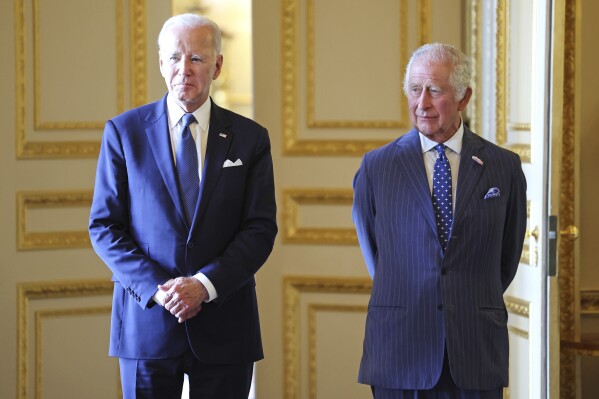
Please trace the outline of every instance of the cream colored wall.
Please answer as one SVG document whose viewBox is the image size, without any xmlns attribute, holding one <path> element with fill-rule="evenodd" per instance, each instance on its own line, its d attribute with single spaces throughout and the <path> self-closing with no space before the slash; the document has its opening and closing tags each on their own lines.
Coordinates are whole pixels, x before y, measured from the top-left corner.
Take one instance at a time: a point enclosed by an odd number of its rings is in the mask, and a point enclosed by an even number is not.
<svg viewBox="0 0 599 399">
<path fill-rule="evenodd" d="M 0 227 L 0 267 L 2 271 L 0 319 L 0 398 L 118 398 L 120 387 L 116 361 L 107 356 L 111 292 L 110 273 L 91 250 L 87 233 L 87 223 L 100 136 L 106 119 L 135 105 L 162 96 L 166 89 L 158 71 L 155 40 L 161 23 L 170 12 L 167 2 L 146 2 L 139 0 L 118 0 L 103 2 L 87 0 L 57 0 L 50 2 L 28 0 L 0 1 L 0 50 L 3 55 L 0 61 L 0 119 L 3 123 L 0 138 Z"/>
<path fill-rule="evenodd" d="M 599 3 L 591 1 L 580 1 L 580 51 L 579 68 L 581 88 L 579 93 L 580 103 L 580 130 L 579 134 L 580 148 L 580 290 L 594 290 L 596 298 L 599 292 L 599 264 L 597 260 L 597 245 L 599 241 L 599 208 L 597 204 L 599 193 L 599 118 L 598 112 L 599 108 L 599 81 L 596 74 L 599 69 L 599 54 L 597 50 L 597 37 L 599 37 L 599 27 L 596 21 L 596 17 L 599 13 Z M 581 375 L 582 399 L 589 399 L 596 398 L 599 391 L 599 382 L 597 378 L 599 371 L 599 357 L 592 357 L 582 356 L 581 361 Z M 594 313 L 581 316 L 581 331 L 583 338 L 590 337 L 599 343 L 599 313 L 596 308 Z"/>
<path fill-rule="evenodd" d="M 266 358 L 257 365 L 257 395 L 258 399 L 281 398 L 369 398 L 370 388 L 356 383 L 361 351 L 366 307 L 370 283 L 356 240 L 351 218 L 352 180 L 365 151 L 392 140 L 407 131 L 409 127 L 401 85 L 405 64 L 411 52 L 424 40 L 449 41 L 461 48 L 463 22 L 461 1 L 432 0 L 426 1 L 405 0 L 378 2 L 376 8 L 357 0 L 253 0 L 254 83 L 255 118 L 269 128 L 274 161 L 280 231 L 272 256 L 257 276 L 259 301 Z"/>
</svg>

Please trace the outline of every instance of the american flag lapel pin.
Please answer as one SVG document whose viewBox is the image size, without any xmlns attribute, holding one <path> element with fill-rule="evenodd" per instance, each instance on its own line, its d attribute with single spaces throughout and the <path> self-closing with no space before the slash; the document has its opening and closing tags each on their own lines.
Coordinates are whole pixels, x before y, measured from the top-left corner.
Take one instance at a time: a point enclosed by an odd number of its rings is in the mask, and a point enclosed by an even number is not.
<svg viewBox="0 0 599 399">
<path fill-rule="evenodd" d="M 472 160 L 473 160 L 477 163 L 482 166 L 484 164 L 482 160 L 476 156 L 472 156 Z"/>
</svg>

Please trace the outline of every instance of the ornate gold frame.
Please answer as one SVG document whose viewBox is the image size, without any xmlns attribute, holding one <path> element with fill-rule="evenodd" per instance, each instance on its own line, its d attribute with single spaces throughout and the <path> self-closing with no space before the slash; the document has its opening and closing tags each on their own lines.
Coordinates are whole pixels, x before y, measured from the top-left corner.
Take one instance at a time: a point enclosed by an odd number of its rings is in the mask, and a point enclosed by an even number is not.
<svg viewBox="0 0 599 399">
<path fill-rule="evenodd" d="M 333 304 L 310 304 L 308 307 L 308 320 L 309 342 L 308 346 L 309 360 L 309 391 L 311 399 L 317 399 L 317 327 L 316 316 L 317 312 L 322 311 L 347 312 L 362 313 L 367 314 L 367 305 L 355 305 Z"/>
<path fill-rule="evenodd" d="M 513 143 L 509 143 L 507 135 L 508 126 L 517 130 L 525 130 L 530 131 L 530 123 L 512 123 L 507 120 L 509 113 L 509 79 L 508 62 L 510 39 L 508 27 L 508 17 L 510 4 L 510 0 L 497 0 L 496 15 L 497 32 L 496 39 L 496 72 L 497 76 L 496 85 L 496 140 L 497 144 L 510 149 L 520 155 L 523 162 L 531 163 L 531 147 L 529 144 Z"/>
<path fill-rule="evenodd" d="M 575 183 L 576 169 L 575 165 L 576 159 L 576 138 L 575 134 L 576 124 L 576 58 L 577 14 L 577 0 L 565 0 L 564 30 L 563 99 L 563 124 L 562 140 L 559 204 L 559 226 L 576 226 L 576 212 L 574 199 L 577 198 Z M 560 399 L 576 399 L 576 354 L 570 351 L 567 346 L 567 342 L 578 342 L 580 338 L 579 325 L 577 318 L 577 294 L 575 244 L 575 236 L 568 236 L 560 232 L 560 240 L 558 240 L 558 268 L 560 335 L 561 344 L 560 357 Z"/>
<path fill-rule="evenodd" d="M 43 393 L 42 389 L 43 385 L 42 377 L 43 373 L 42 367 L 43 349 L 43 332 L 42 328 L 44 319 L 72 316 L 81 316 L 106 314 L 110 315 L 111 311 L 111 306 L 103 306 L 99 307 L 77 308 L 66 309 L 34 311 L 35 335 L 35 358 L 34 362 L 35 366 L 35 398 L 43 398 Z M 120 381 L 117 377 L 115 380 L 115 392 L 117 392 L 120 385 Z"/>
<path fill-rule="evenodd" d="M 282 36 L 281 40 L 282 50 L 282 122 L 283 152 L 287 155 L 302 155 L 309 156 L 316 155 L 357 156 L 386 144 L 389 140 L 380 139 L 376 140 L 323 140 L 303 139 L 299 138 L 298 101 L 299 68 L 298 63 L 298 40 L 300 4 L 300 0 L 282 0 L 281 8 L 282 16 Z M 325 122 L 324 127 L 338 127 L 343 126 L 365 128 L 389 128 L 386 122 L 369 123 L 337 122 L 329 124 Z M 428 36 L 428 23 L 429 15 L 423 14 L 429 12 L 427 0 L 419 8 L 421 21 L 419 34 Z M 308 53 L 313 53 L 313 49 L 308 49 Z M 421 42 L 425 39 L 421 37 Z"/>
<path fill-rule="evenodd" d="M 504 299 L 506 307 L 508 312 L 517 316 L 523 317 L 529 320 L 529 314 L 530 302 L 515 297 L 509 296 L 505 296 Z M 508 326 L 508 331 L 513 334 L 519 337 L 529 340 L 529 332 L 513 326 Z"/>
<path fill-rule="evenodd" d="M 17 192 L 17 249 L 22 250 L 71 248 L 86 248 L 90 247 L 90 239 L 87 230 L 81 231 L 27 232 L 27 210 L 35 208 L 65 208 L 74 207 L 91 206 L 93 191 L 43 191 Z"/>
<path fill-rule="evenodd" d="M 357 245 L 357 235 L 354 228 L 312 228 L 299 226 L 299 207 L 302 205 L 351 205 L 353 201 L 353 191 L 349 189 L 330 189 L 323 188 L 319 189 L 287 189 L 283 190 L 283 240 L 285 243 L 306 244 L 347 245 Z"/>
<path fill-rule="evenodd" d="M 332 293 L 355 294 L 369 294 L 372 286 L 372 281 L 368 278 L 314 277 L 289 277 L 284 278 L 283 284 L 284 290 L 284 315 L 283 319 L 284 343 L 284 399 L 300 399 L 300 310 L 300 301 L 302 293 Z M 310 374 L 314 374 L 313 365 L 311 365 Z"/>
<path fill-rule="evenodd" d="M 26 124 L 27 118 L 26 93 L 26 61 L 25 0 L 15 0 L 14 6 L 15 60 L 16 156 L 20 159 L 69 158 L 88 158 L 98 156 L 100 145 L 99 141 L 28 141 Z M 144 0 L 130 0 L 130 9 L 131 71 L 131 102 L 133 106 L 140 105 L 146 102 L 147 94 L 146 49 L 145 6 Z M 34 101 L 33 124 L 36 129 L 61 129 L 65 130 L 78 129 L 100 129 L 103 124 L 99 122 L 42 122 L 40 117 L 39 80 L 39 17 L 37 13 L 39 0 L 34 0 L 34 22 Z M 117 106 L 119 110 L 124 109 L 123 79 L 123 35 L 117 32 L 117 92 Z M 117 26 L 122 27 L 122 0 L 117 0 Z"/>
<path fill-rule="evenodd" d="M 315 84 L 315 67 L 316 61 L 315 57 L 314 6 L 315 0 L 308 0 L 307 3 L 307 72 L 307 124 L 309 128 L 358 128 L 381 129 L 404 128 L 409 127 L 406 100 L 404 96 L 400 96 L 400 118 L 396 121 L 360 121 L 326 120 L 317 120 L 315 116 L 316 101 L 315 96 L 316 89 Z M 406 65 L 408 61 L 407 28 L 408 25 L 406 7 L 407 9 L 407 0 L 397 0 L 400 2 L 399 25 L 401 31 L 400 36 L 400 45 L 399 52 L 401 65 Z M 428 29 L 428 20 L 425 18 L 420 18 L 423 22 L 420 26 L 420 34 L 424 36 L 425 29 Z M 421 12 L 428 12 L 428 8 L 423 9 L 419 2 Z M 401 86 L 397 88 L 400 94 L 403 90 Z M 422 26 L 426 20 L 426 27 Z M 401 69 L 397 73 L 402 74 Z"/>
<path fill-rule="evenodd" d="M 46 282 L 34 283 L 23 283 L 17 285 L 17 399 L 28 399 L 28 361 L 29 357 L 28 338 L 29 303 L 33 300 L 67 298 L 90 296 L 112 295 L 113 283 L 109 280 L 83 280 L 79 281 Z M 36 356 L 36 394 L 39 389 L 38 381 L 39 375 L 39 352 L 39 330 L 36 323 Z M 87 309 L 82 309 L 81 312 L 87 312 L 91 314 L 106 310 L 105 306 L 99 309 L 95 307 Z M 40 317 L 36 314 L 35 322 Z"/>
</svg>

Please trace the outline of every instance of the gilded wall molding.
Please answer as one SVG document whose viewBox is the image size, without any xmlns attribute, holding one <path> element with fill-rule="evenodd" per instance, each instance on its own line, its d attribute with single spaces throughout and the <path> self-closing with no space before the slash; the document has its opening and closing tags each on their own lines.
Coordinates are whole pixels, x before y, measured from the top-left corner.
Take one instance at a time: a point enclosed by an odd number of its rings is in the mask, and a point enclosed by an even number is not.
<svg viewBox="0 0 599 399">
<path fill-rule="evenodd" d="M 322 311 L 335 312 L 367 313 L 367 305 L 355 305 L 333 304 L 310 304 L 308 307 L 308 331 L 309 337 L 308 341 L 309 365 L 309 393 L 311 399 L 317 399 L 317 323 L 316 319 L 317 313 Z"/>
<path fill-rule="evenodd" d="M 581 314 L 594 315 L 599 315 L 599 290 L 580 290 L 580 298 L 581 304 L 580 306 L 581 310 Z"/>
<path fill-rule="evenodd" d="M 505 304 L 508 312 L 518 316 L 523 317 L 528 319 L 530 314 L 529 308 L 530 306 L 530 302 L 516 297 L 506 295 L 504 298 Z"/>
<path fill-rule="evenodd" d="M 481 71 L 482 61 L 482 6 L 480 0 L 471 0 L 469 9 L 470 29 L 469 35 L 466 39 L 470 41 L 470 51 L 472 66 L 471 70 L 472 76 L 471 75 L 472 98 L 469 104 L 469 112 L 467 112 L 469 126 L 475 132 L 482 132 L 481 120 L 482 104 L 481 97 L 479 91 L 482 86 L 482 75 Z"/>
<path fill-rule="evenodd" d="M 510 0 L 497 0 L 496 15 L 497 34 L 496 35 L 496 83 L 495 87 L 496 93 L 496 143 L 515 152 L 519 155 L 523 162 L 529 163 L 532 161 L 530 144 L 516 143 L 510 143 L 508 139 L 508 132 L 509 128 L 514 128 L 515 130 L 530 131 L 530 123 L 526 122 L 517 122 L 509 121 L 509 94 L 510 84 L 509 71 L 510 39 L 509 20 Z"/>
<path fill-rule="evenodd" d="M 331 293 L 354 294 L 370 294 L 372 282 L 369 278 L 325 277 L 296 277 L 288 276 L 283 279 L 284 299 L 283 297 L 284 307 L 283 327 L 284 335 L 284 399 L 300 399 L 300 318 L 301 306 L 300 301 L 302 293 Z"/>
<path fill-rule="evenodd" d="M 309 128 L 342 128 L 383 129 L 404 128 L 409 127 L 407 111 L 407 102 L 404 95 L 400 95 L 400 119 L 395 121 L 371 120 L 317 120 L 315 115 L 316 113 L 316 104 L 315 95 L 316 91 L 315 76 L 316 59 L 315 52 L 315 0 L 307 0 L 307 7 L 307 90 L 307 124 Z M 408 25 L 407 16 L 407 0 L 398 0 L 400 3 L 400 9 L 398 19 L 398 25 L 400 28 L 399 47 L 400 65 L 406 65 L 408 61 L 407 46 L 407 29 Z M 420 27 L 420 34 L 422 38 L 425 30 L 428 30 L 428 18 L 421 18 L 421 25 L 426 22 L 426 28 Z M 403 93 L 403 89 L 400 85 L 397 89 L 399 93 Z M 420 15 L 424 12 L 429 12 L 426 6 Z M 428 2 L 428 0 L 419 1 L 419 4 Z M 403 70 L 397 72 L 401 74 Z"/>
<path fill-rule="evenodd" d="M 41 74 L 41 65 L 44 59 L 40 54 L 41 46 L 39 0 L 33 0 L 33 45 L 34 53 L 33 57 L 34 73 L 33 83 L 34 103 L 34 128 L 38 130 L 95 130 L 103 128 L 105 121 L 42 121 L 41 112 L 41 93 L 42 89 Z M 124 65 L 123 58 L 123 52 L 118 50 L 120 45 L 121 49 L 124 36 L 124 25 L 117 23 L 122 20 L 122 0 L 115 0 L 116 14 L 116 35 L 117 57 L 116 61 L 117 69 L 117 96 L 123 96 L 123 92 L 121 88 L 124 83 L 124 79 L 122 71 Z M 117 104 L 124 104 L 124 98 L 116 97 Z"/>
<path fill-rule="evenodd" d="M 418 29 L 418 33 L 420 40 L 420 45 L 425 45 L 423 44 L 429 43 L 431 34 L 430 21 L 431 17 L 430 8 L 430 0 L 417 0 L 418 14 L 420 19 L 420 23 Z M 402 18 L 401 22 L 406 23 L 406 21 Z"/>
<path fill-rule="evenodd" d="M 528 327 L 528 331 L 530 328 L 530 302 L 513 296 L 506 295 L 504 298 L 505 305 L 508 313 L 527 319 Z M 521 338 L 528 340 L 529 338 L 529 332 L 521 328 L 510 325 L 508 325 L 508 333 Z M 530 352 L 530 345 L 529 350 Z"/>
<path fill-rule="evenodd" d="M 28 118 L 32 118 L 33 129 L 48 130 L 76 130 L 101 129 L 105 123 L 96 121 L 86 122 L 61 121 L 57 122 L 41 122 L 39 93 L 41 84 L 39 75 L 40 54 L 38 0 L 33 0 L 32 15 L 34 29 L 33 44 L 34 50 L 32 56 L 34 65 L 33 88 L 34 115 L 28 116 L 26 100 L 28 83 L 26 75 L 27 58 L 26 53 L 26 45 L 25 0 L 15 0 L 14 5 L 15 67 L 15 112 L 16 156 L 20 159 L 95 158 L 99 154 L 100 144 L 99 140 L 33 141 L 28 138 L 27 125 Z M 130 30 L 130 48 L 132 49 L 130 58 L 131 72 L 131 105 L 136 106 L 146 102 L 147 94 L 145 4 L 144 0 L 129 0 L 131 25 Z M 117 49 L 117 111 L 120 112 L 125 109 L 124 98 L 123 46 L 124 34 L 117 32 L 117 40 L 120 36 L 120 43 L 116 43 Z M 117 4 L 116 26 L 122 26 L 122 0 L 115 0 Z M 117 31 L 124 32 L 124 29 L 117 28 Z"/>
<path fill-rule="evenodd" d="M 130 31 L 131 55 L 130 59 L 131 71 L 131 107 L 137 107 L 147 103 L 147 84 L 148 80 L 146 67 L 147 63 L 146 22 L 146 11 L 145 0 L 130 0 Z"/>
<path fill-rule="evenodd" d="M 299 219 L 299 210 L 302 205 L 320 205 L 343 206 L 351 205 L 353 201 L 353 191 L 346 189 L 323 189 L 287 189 L 283 190 L 283 238 L 284 243 L 303 244 L 351 245 L 356 245 L 358 241 L 356 232 L 354 228 L 319 228 L 301 227 Z"/>
<path fill-rule="evenodd" d="M 53 282 L 22 283 L 17 285 L 17 399 L 28 399 L 28 379 L 29 339 L 28 335 L 29 329 L 28 323 L 29 317 L 29 308 L 30 302 L 34 300 L 51 299 L 112 295 L 113 287 L 113 283 L 109 280 L 100 279 L 96 280 L 63 281 Z"/>
<path fill-rule="evenodd" d="M 282 24 L 281 38 L 282 70 L 282 123 L 283 151 L 285 155 L 322 156 L 360 156 L 389 142 L 389 139 L 360 140 L 346 139 L 324 140 L 304 139 L 300 138 L 299 106 L 298 106 L 300 75 L 298 59 L 299 48 L 300 0 L 281 0 Z M 378 121 L 334 121 L 321 123 L 321 127 L 334 128 L 383 128 L 387 129 L 396 126 L 396 122 L 391 123 Z M 308 75 L 308 101 L 313 101 L 313 86 L 314 82 L 310 83 L 310 79 Z M 308 51 L 312 53 L 312 61 L 308 61 L 309 69 L 314 67 L 313 46 L 309 46 Z M 429 22 L 430 15 L 421 16 L 420 24 Z M 313 111 L 308 111 L 308 121 L 314 118 Z M 424 7 L 421 11 L 428 12 L 428 8 Z M 405 44 L 400 46 L 408 48 Z M 419 42 L 424 42 L 422 37 Z M 419 33 L 423 34 L 424 30 Z M 406 0 L 398 0 L 402 2 Z"/>
<path fill-rule="evenodd" d="M 35 358 L 34 362 L 35 366 L 35 398 L 43 398 L 43 365 L 42 361 L 43 357 L 43 321 L 51 318 L 100 315 L 110 315 L 111 311 L 111 306 L 101 306 L 99 307 L 76 308 L 34 311 L 35 335 Z M 120 380 L 115 378 L 115 387 L 120 386 Z"/>
<path fill-rule="evenodd" d="M 574 199 L 576 198 L 575 173 L 576 153 L 575 149 L 576 109 L 576 34 L 578 22 L 576 15 L 577 11 L 576 0 L 565 0 L 564 39 L 564 68 L 563 107 L 562 111 L 563 119 L 560 184 L 558 226 L 576 226 L 576 212 Z M 560 335 L 561 341 L 578 341 L 580 332 L 577 314 L 576 293 L 578 288 L 576 280 L 575 262 L 576 264 L 574 240 L 561 238 L 558 242 L 558 267 L 559 303 Z M 576 364 L 575 355 L 567 351 L 562 345 L 560 357 L 560 399 L 576 399 Z"/>
<path fill-rule="evenodd" d="M 27 218 L 28 210 L 33 209 L 49 209 L 54 208 L 87 207 L 91 206 L 93 191 L 41 191 L 17 192 L 17 249 L 22 250 L 72 248 L 86 248 L 90 247 L 90 242 L 88 230 L 78 231 L 62 231 L 40 232 L 31 232 L 27 231 Z"/>
</svg>

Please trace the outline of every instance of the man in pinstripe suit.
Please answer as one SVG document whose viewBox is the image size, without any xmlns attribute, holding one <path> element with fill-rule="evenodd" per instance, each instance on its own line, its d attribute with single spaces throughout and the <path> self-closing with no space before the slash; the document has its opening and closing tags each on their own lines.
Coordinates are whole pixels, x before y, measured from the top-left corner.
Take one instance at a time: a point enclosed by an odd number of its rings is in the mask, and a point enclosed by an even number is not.
<svg viewBox="0 0 599 399">
<path fill-rule="evenodd" d="M 461 116 L 472 94 L 469 63 L 465 55 L 452 46 L 436 43 L 422 46 L 413 54 L 407 67 L 404 83 L 413 130 L 389 144 L 366 154 L 355 177 L 353 216 L 366 265 L 374 282 L 369 305 L 359 382 L 370 385 L 375 399 L 499 399 L 508 383 L 508 347 L 507 314 L 502 295 L 516 274 L 522 249 L 526 225 L 526 183 L 519 156 L 476 135 L 463 124 Z M 435 165 L 444 152 L 449 165 L 451 201 L 449 207 L 451 215 L 446 232 L 439 231 L 432 198 L 437 170 Z"/>
</svg>

